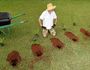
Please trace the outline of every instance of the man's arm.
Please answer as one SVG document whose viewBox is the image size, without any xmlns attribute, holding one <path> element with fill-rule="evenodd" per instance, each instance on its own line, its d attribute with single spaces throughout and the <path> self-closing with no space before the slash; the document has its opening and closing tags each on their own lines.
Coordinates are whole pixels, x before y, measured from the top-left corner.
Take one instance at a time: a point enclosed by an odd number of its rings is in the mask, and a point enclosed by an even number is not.
<svg viewBox="0 0 90 70">
<path fill-rule="evenodd" d="M 43 20 L 39 19 L 39 23 L 42 28 L 45 29 L 47 28 L 43 26 Z"/>
<path fill-rule="evenodd" d="M 57 20 L 58 19 L 54 19 L 53 21 L 53 25 L 54 23 L 56 26 Z"/>
<path fill-rule="evenodd" d="M 56 26 L 57 20 L 58 19 L 53 19 L 53 24 L 52 28 L 54 28 Z"/>
<path fill-rule="evenodd" d="M 56 25 L 57 21 L 57 16 L 55 12 L 53 12 L 53 19 L 54 17 L 53 22 L 53 27 L 52 25 L 53 29 Z"/>
<path fill-rule="evenodd" d="M 39 19 L 39 23 L 42 28 L 43 25 L 43 20 Z"/>
</svg>

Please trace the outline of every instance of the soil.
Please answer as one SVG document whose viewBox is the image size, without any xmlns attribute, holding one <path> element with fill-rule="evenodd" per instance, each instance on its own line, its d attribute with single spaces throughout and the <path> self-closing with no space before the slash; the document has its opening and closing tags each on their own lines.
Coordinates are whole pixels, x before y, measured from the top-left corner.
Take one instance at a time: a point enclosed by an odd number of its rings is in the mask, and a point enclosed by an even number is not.
<svg viewBox="0 0 90 70">
<path fill-rule="evenodd" d="M 82 29 L 81 27 L 80 32 L 84 34 L 85 36 L 90 37 L 90 32 L 86 30 L 83 28 Z"/>
<path fill-rule="evenodd" d="M 74 42 L 80 41 L 79 40 L 79 38 L 71 32 L 65 32 L 65 34 L 68 38 Z"/>
<path fill-rule="evenodd" d="M 9 53 L 7 57 L 7 61 L 9 61 L 10 65 L 14 66 L 13 67 L 17 66 L 17 64 L 21 61 L 21 57 L 19 53 L 20 52 L 14 51 L 13 51 Z"/>
<path fill-rule="evenodd" d="M 52 45 L 55 47 L 60 49 L 64 47 L 64 43 L 57 38 L 51 38 Z"/>
<path fill-rule="evenodd" d="M 38 57 L 42 56 L 43 54 L 43 49 L 41 45 L 39 44 L 32 44 L 32 48 L 31 48 L 34 55 Z"/>
</svg>

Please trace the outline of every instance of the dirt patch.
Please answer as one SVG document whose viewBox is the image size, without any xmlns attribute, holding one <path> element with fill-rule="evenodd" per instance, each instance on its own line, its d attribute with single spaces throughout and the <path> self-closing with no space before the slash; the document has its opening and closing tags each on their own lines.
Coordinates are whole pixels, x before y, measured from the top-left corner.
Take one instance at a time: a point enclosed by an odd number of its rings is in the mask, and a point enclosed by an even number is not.
<svg viewBox="0 0 90 70">
<path fill-rule="evenodd" d="M 43 54 L 43 49 L 41 45 L 39 44 L 32 44 L 32 48 L 31 48 L 34 55 L 38 57 L 42 56 Z"/>
<path fill-rule="evenodd" d="M 21 61 L 21 57 L 19 53 L 20 52 L 14 51 L 13 51 L 9 53 L 7 57 L 7 61 L 9 61 L 10 65 L 14 66 L 13 67 L 17 66 L 17 64 Z"/>
<path fill-rule="evenodd" d="M 68 38 L 74 42 L 80 41 L 79 40 L 79 38 L 71 32 L 65 32 L 65 34 Z"/>
<path fill-rule="evenodd" d="M 64 47 L 64 43 L 57 38 L 52 38 L 50 39 L 51 41 L 53 46 L 60 49 Z"/>
<path fill-rule="evenodd" d="M 90 37 L 90 32 L 86 30 L 83 28 L 82 29 L 81 27 L 80 32 L 84 34 L 85 36 Z"/>
</svg>

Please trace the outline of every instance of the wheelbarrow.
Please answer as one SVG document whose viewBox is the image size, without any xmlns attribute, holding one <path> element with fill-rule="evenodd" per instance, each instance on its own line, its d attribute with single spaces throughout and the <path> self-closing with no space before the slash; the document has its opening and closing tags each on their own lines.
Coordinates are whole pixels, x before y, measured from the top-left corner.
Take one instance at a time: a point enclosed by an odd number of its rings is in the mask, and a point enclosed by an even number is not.
<svg viewBox="0 0 90 70">
<path fill-rule="evenodd" d="M 26 21 L 18 21 L 16 20 L 15 22 L 11 21 L 16 19 L 15 18 L 25 15 L 24 13 L 16 15 L 17 16 L 11 17 L 10 14 L 7 12 L 0 12 L 0 34 L 7 35 L 7 33 L 3 30 L 7 30 L 9 33 L 10 27 L 11 27 L 16 25 L 20 23 L 24 23 Z M 2 39 L 0 36 L 0 46 L 3 46 L 4 45 L 3 40 L 4 42 L 4 36 Z"/>
<path fill-rule="evenodd" d="M 19 14 L 13 17 L 12 18 L 8 12 L 0 12 L 0 31 L 5 34 L 7 34 L 3 31 L 1 30 L 4 29 L 9 30 L 9 28 L 16 25 L 20 23 L 24 23 L 24 21 L 18 21 L 14 22 L 11 20 L 16 20 L 14 19 L 23 15 L 25 15 L 25 13 Z"/>
</svg>

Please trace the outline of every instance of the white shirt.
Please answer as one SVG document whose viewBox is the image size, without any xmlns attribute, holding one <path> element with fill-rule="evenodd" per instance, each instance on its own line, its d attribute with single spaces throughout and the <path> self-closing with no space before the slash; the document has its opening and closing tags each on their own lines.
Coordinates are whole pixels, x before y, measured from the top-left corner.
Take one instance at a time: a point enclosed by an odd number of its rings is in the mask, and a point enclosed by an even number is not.
<svg viewBox="0 0 90 70">
<path fill-rule="evenodd" d="M 47 28 L 45 29 L 51 29 L 53 25 L 53 20 L 56 19 L 57 19 L 56 13 L 53 11 L 50 13 L 46 10 L 41 14 L 39 19 L 43 20 L 43 26 Z"/>
</svg>

